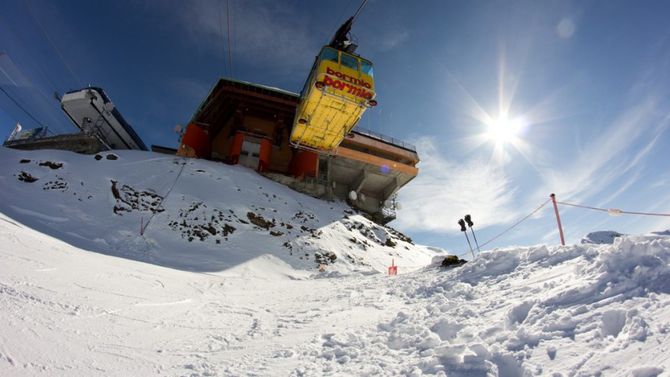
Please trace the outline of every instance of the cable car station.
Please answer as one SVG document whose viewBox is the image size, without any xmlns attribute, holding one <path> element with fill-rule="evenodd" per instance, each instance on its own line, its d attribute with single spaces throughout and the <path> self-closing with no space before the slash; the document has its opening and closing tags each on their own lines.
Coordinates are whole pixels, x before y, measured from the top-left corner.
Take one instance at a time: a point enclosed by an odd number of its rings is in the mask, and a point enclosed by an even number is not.
<svg viewBox="0 0 670 377">
<path fill-rule="evenodd" d="M 177 152 L 180 156 L 202 158 L 243 165 L 255 169 L 269 178 L 316 197 L 328 199 L 340 198 L 370 215 L 373 220 L 383 224 L 395 219 L 395 193 L 418 174 L 417 164 L 419 160 L 415 147 L 396 139 L 356 127 L 366 110 L 377 105 L 372 62 L 354 53 L 357 47 L 350 39 L 349 33 L 355 19 L 365 4 L 365 0 L 353 16 L 344 22 L 336 32 L 328 45 L 323 46 L 316 58 L 300 94 L 266 86 L 225 78 L 219 80 L 199 107 L 183 133 Z"/>
<path fill-rule="evenodd" d="M 392 201 L 395 193 L 417 175 L 419 158 L 414 146 L 374 132 L 358 128 L 346 134 L 336 148 L 327 154 L 315 149 L 295 147 L 291 141 L 296 113 L 299 109 L 300 95 L 279 89 L 245 82 L 221 78 L 201 104 L 184 132 L 177 154 L 184 156 L 202 158 L 246 166 L 256 170 L 268 177 L 307 194 L 326 199 L 340 198 L 367 213 L 378 222 L 385 223 L 395 218 Z"/>
</svg>

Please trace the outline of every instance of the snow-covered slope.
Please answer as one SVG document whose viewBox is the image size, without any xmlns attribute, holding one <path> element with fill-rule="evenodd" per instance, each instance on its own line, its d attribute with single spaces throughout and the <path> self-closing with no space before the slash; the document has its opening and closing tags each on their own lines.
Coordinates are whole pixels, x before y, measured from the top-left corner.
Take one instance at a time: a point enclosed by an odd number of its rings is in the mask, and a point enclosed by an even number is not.
<svg viewBox="0 0 670 377">
<path fill-rule="evenodd" d="M 613 245 L 597 246 L 535 247 L 497 250 L 483 254 L 463 268 L 441 273 L 426 273 L 400 277 L 388 294 L 405 300 L 404 308 L 388 321 L 383 321 L 366 332 L 349 332 L 328 337 L 322 346 L 323 354 L 339 358 L 350 357 L 345 364 L 332 364 L 340 372 L 356 374 L 360 371 L 381 372 L 391 366 L 394 372 L 413 375 L 445 373 L 449 376 L 527 376 L 532 375 L 575 376 L 657 376 L 670 367 L 670 238 L 654 235 L 618 238 Z"/>
<path fill-rule="evenodd" d="M 361 218 L 345 213 L 346 207 L 304 197 L 241 168 L 207 173 L 220 165 L 190 160 L 165 204 L 165 211 L 154 217 L 144 237 L 139 236 L 140 211 L 113 214 L 113 207 L 133 206 L 115 200 L 110 181 L 116 179 L 120 198 L 124 185 L 146 192 L 141 205 L 151 208 L 151 189 L 161 194 L 169 190 L 180 165 L 156 155 L 127 153 L 115 161 L 53 152 L 21 153 L 3 151 L 0 229 L 0 376 L 94 376 L 121 375 L 218 376 L 422 375 L 461 376 L 664 376 L 670 369 L 670 232 L 617 237 L 612 244 L 526 247 L 487 251 L 461 268 L 425 267 L 393 277 L 371 272 L 383 269 L 389 253 L 406 265 L 427 263 L 439 249 L 414 246 L 387 235 L 402 248 L 379 245 L 389 230 L 374 227 Z M 200 224 L 201 212 L 220 229 L 201 240 L 190 223 Z M 315 253 L 337 252 L 337 260 L 322 273 L 316 272 Z M 299 223 L 305 212 L 305 231 L 292 233 L 283 223 Z M 67 191 L 53 191 L 47 183 L 60 178 L 67 183 Z M 59 170 L 38 164 L 46 160 L 65 163 Z M 227 237 L 219 232 L 226 223 L 237 229 Z M 17 180 L 29 175 L 40 179 L 31 184 Z M 258 217 L 276 222 L 266 230 Z M 231 214 L 218 222 L 216 209 Z M 131 166 L 148 164 L 142 175 Z M 362 262 L 347 261 L 347 254 L 362 258 Z M 287 233 L 273 237 L 269 232 L 278 229 Z M 234 190 L 222 189 L 218 177 Z M 158 170 L 175 164 L 173 172 Z M 190 191 L 187 182 L 201 184 Z M 170 225 L 185 219 L 187 226 Z M 191 204 L 204 201 L 190 213 Z M 294 246 L 292 250 L 282 246 L 285 241 Z M 13 160 L 31 159 L 23 165 Z M 256 185 L 271 189 L 254 191 Z M 366 249 L 355 247 L 367 241 Z"/>
<path fill-rule="evenodd" d="M 263 255 L 275 256 L 297 270 L 316 271 L 319 265 L 326 265 L 326 271 L 384 271 L 394 259 L 403 273 L 427 264 L 437 251 L 413 246 L 410 240 L 391 229 L 378 226 L 339 202 L 326 202 L 301 194 L 261 176 L 247 168 L 200 160 L 179 158 L 145 152 L 127 151 L 100 154 L 98 158 L 61 151 L 43 151 L 23 152 L 0 148 L 0 212 L 33 228 L 84 249 L 190 271 L 222 272 Z M 140 229 L 146 227 L 141 237 Z"/>
</svg>

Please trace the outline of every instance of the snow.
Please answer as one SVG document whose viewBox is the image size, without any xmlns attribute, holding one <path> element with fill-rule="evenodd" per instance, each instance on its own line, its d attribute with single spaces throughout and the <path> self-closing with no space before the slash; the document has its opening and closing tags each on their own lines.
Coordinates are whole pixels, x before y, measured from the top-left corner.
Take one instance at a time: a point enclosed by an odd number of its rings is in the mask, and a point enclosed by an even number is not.
<svg viewBox="0 0 670 377">
<path fill-rule="evenodd" d="M 414 245 L 392 230 L 371 223 L 341 203 L 319 201 L 292 191 L 247 169 L 202 161 L 176 159 L 144 152 L 119 152 L 117 161 L 54 151 L 23 152 L 0 149 L 0 294 L 0 376 L 54 376 L 139 375 L 210 376 L 268 375 L 305 376 L 327 375 L 570 376 L 663 376 L 670 369 L 670 236 L 665 232 L 615 237 L 611 243 L 556 246 L 511 247 L 485 251 L 462 267 L 445 269 L 435 266 L 444 249 Z M 393 258 L 399 267 L 398 277 L 383 274 Z M 22 170 L 39 180 L 31 183 L 16 179 Z M 38 165 L 45 161 L 64 163 L 59 169 Z M 138 229 L 156 212 L 142 237 Z M 162 196 L 173 187 L 166 200 L 156 202 L 154 195 Z M 224 236 L 225 224 L 236 228 Z M 112 181 L 117 181 L 117 196 L 112 192 Z M 387 238 L 397 245 L 385 246 Z"/>
<path fill-rule="evenodd" d="M 595 231 L 597 232 L 592 232 L 583 237 L 581 241 L 582 244 L 612 244 L 616 238 L 620 237 L 623 235 L 615 231 Z"/>
<path fill-rule="evenodd" d="M 422 247 L 418 249 L 391 230 L 376 225 L 341 202 L 327 202 L 303 195 L 261 176 L 252 170 L 239 166 L 231 166 L 209 161 L 179 158 L 140 151 L 118 151 L 112 161 L 106 157 L 111 153 L 101 153 L 101 159 L 62 151 L 22 152 L 1 148 L 0 158 L 7 163 L 0 167 L 1 201 L 0 212 L 29 226 L 83 249 L 189 271 L 208 272 L 223 271 L 265 255 L 271 255 L 283 261 L 293 269 L 315 271 L 319 264 L 330 264 L 329 255 L 336 255 L 336 262 L 325 268 L 330 271 L 347 272 L 355 271 L 384 272 L 394 258 L 401 274 L 425 266 L 436 255 L 446 253 Z M 38 180 L 31 183 L 17 179 L 23 172 Z M 387 239 L 395 246 L 387 246 Z M 140 228 L 146 228 L 140 237 Z"/>
</svg>

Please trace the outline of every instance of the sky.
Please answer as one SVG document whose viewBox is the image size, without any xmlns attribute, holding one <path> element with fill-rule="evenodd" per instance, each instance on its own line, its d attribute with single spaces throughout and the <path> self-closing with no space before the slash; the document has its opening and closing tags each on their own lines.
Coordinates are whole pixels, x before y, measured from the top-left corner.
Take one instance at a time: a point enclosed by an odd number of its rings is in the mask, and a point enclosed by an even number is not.
<svg viewBox="0 0 670 377">
<path fill-rule="evenodd" d="M 398 219 L 390 224 L 419 242 L 464 253 L 469 248 L 456 222 L 465 214 L 472 214 L 477 240 L 487 248 L 560 242 L 552 205 L 546 201 L 553 192 L 559 201 L 639 212 L 670 213 L 670 25 L 667 21 L 670 4 L 664 1 L 424 1 L 417 2 L 369 0 L 351 31 L 359 46 L 358 53 L 374 62 L 378 106 L 366 112 L 359 125 L 415 144 L 421 159 L 419 176 L 399 191 Z M 47 125 L 54 134 L 75 131 L 60 109 L 54 94 L 91 85 L 103 87 L 119 110 L 146 143 L 176 147 L 175 125 L 186 123 L 218 78 L 224 76 L 299 92 L 320 47 L 327 42 L 339 25 L 358 8 L 359 1 L 156 1 L 120 0 L 115 2 L 10 0 L 0 3 L 0 85 L 19 105 L 0 91 L 0 136 L 7 137 L 17 121 L 27 128 Z M 640 233 L 670 228 L 670 216 L 610 215 L 604 212 L 558 205 L 567 242 L 577 242 L 588 232 L 600 230 Z M 502 233 L 545 203 L 543 207 L 512 230 Z"/>
</svg>

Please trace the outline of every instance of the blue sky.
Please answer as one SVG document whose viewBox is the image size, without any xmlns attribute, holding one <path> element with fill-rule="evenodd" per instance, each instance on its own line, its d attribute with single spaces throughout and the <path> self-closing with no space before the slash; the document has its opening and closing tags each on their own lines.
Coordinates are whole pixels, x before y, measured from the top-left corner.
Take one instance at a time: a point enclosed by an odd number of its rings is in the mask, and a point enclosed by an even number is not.
<svg viewBox="0 0 670 377">
<path fill-rule="evenodd" d="M 553 191 L 560 200 L 625 210 L 670 213 L 670 25 L 667 21 L 670 5 L 663 1 L 370 1 L 353 27 L 360 54 L 374 61 L 379 107 L 367 112 L 359 125 L 417 144 L 422 160 L 419 177 L 401 191 L 399 219 L 391 224 L 422 242 L 463 252 L 467 246 L 455 222 L 466 213 L 472 214 L 480 243 L 488 240 L 543 203 Z M 39 120 L 56 132 L 73 131 L 52 95 L 90 84 L 103 87 L 147 144 L 176 145 L 174 125 L 186 122 L 219 76 L 228 76 L 299 92 L 316 53 L 346 17 L 355 11 L 358 1 L 230 1 L 232 73 L 227 61 L 226 1 L 7 1 L 0 4 L 0 84 Z M 568 242 L 576 242 L 587 232 L 606 229 L 636 233 L 670 228 L 669 217 L 609 216 L 605 213 L 560 207 Z M 496 247 L 517 244 L 558 243 L 558 237 L 550 205 L 489 246 Z M 38 126 L 0 92 L 0 135 L 7 136 L 17 120 L 27 127 Z M 491 133 L 491 124 L 513 125 L 515 132 Z"/>
</svg>

